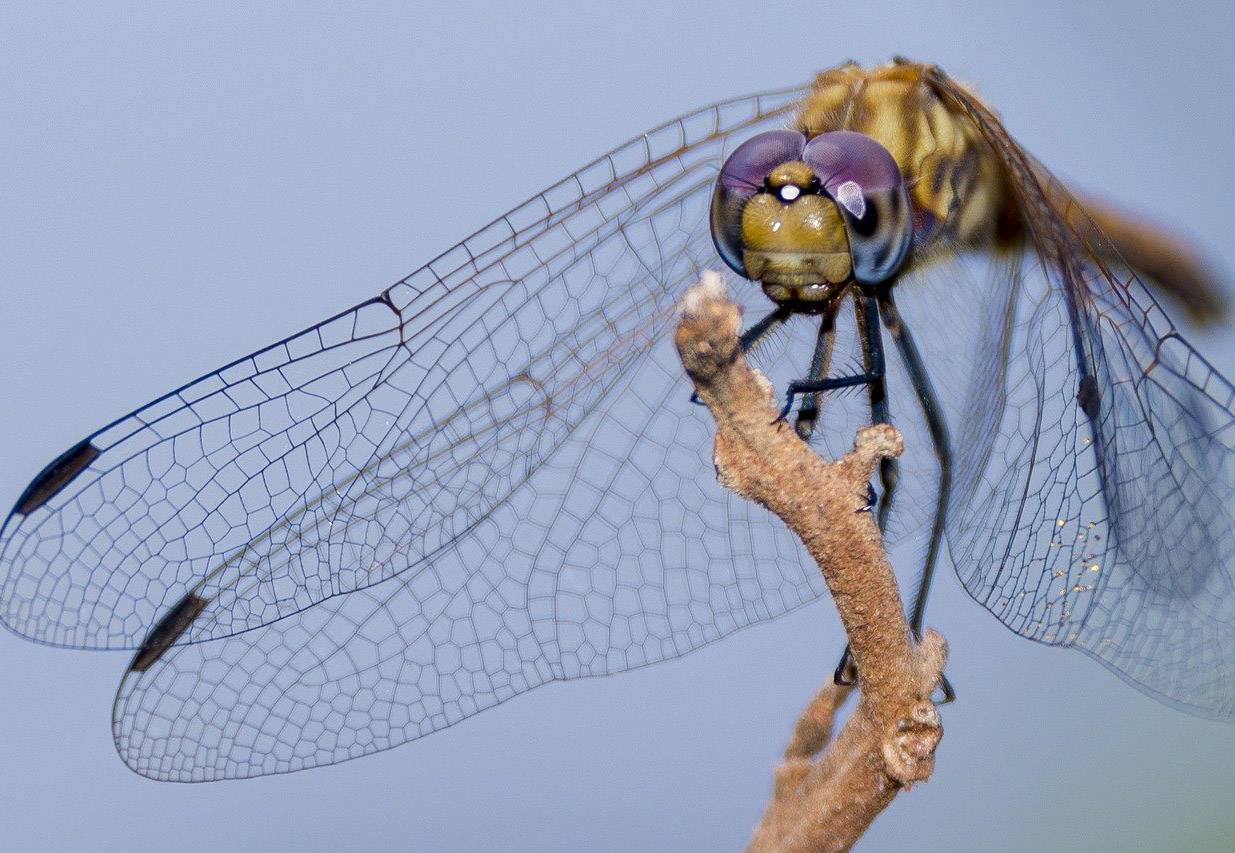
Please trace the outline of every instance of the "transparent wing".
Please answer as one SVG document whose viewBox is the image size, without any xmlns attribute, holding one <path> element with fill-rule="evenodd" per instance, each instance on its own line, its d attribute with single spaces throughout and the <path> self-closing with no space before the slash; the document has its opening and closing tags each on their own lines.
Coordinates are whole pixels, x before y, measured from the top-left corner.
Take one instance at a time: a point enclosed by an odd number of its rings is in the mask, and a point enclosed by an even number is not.
<svg viewBox="0 0 1235 853">
<path fill-rule="evenodd" d="M 1228 718 L 1235 715 L 1235 538 L 1235 390 L 1179 335 L 1136 274 L 1100 259 L 1118 256 L 1092 226 L 1083 234 L 1065 225 L 1079 215 L 1067 190 L 1019 148 L 989 111 L 961 88 L 938 76 L 934 84 L 968 112 L 1003 158 L 1017 193 L 1032 242 L 1003 295 L 1005 326 L 984 350 L 968 411 L 978 414 L 961 438 L 963 487 L 955 490 L 949 513 L 949 544 L 959 575 L 971 594 L 1014 631 L 1033 640 L 1081 649 L 1148 693 L 1194 713 Z"/>
<path fill-rule="evenodd" d="M 557 451 L 595 424 L 619 398 L 621 385 L 646 362 L 672 302 L 697 261 L 698 200 L 720 166 L 728 139 L 780 123 L 802 92 L 787 90 L 717 104 L 668 123 L 607 155 L 508 214 L 373 300 L 187 385 L 88 437 L 38 475 L 0 529 L 0 617 L 13 631 L 43 642 L 76 647 L 134 648 L 190 594 L 207 603 L 184 636 L 153 639 L 183 642 L 225 636 L 272 622 L 321 601 L 408 572 L 428 573 L 462 536 L 485 521 Z M 541 559 L 546 573 L 555 573 L 563 557 L 550 551 Z M 541 487 L 561 494 L 566 483 Z"/>
<path fill-rule="evenodd" d="M 442 728 L 544 682 L 617 672 L 676 656 L 739 628 L 779 614 L 824 593 L 817 569 L 804 561 L 799 542 L 765 512 L 718 487 L 710 458 L 712 425 L 707 411 L 692 404 L 668 330 L 670 301 L 666 296 L 649 355 L 604 394 L 557 451 L 484 519 L 418 569 L 308 608 L 257 632 L 168 649 L 148 666 L 131 668 L 120 688 L 113 715 L 115 740 L 125 762 L 145 776 L 180 781 L 244 777 L 327 764 L 391 747 Z M 673 227 L 657 229 L 656 244 L 684 261 L 683 275 L 695 276 L 695 263 L 712 263 L 713 252 L 704 222 L 711 187 L 700 186 L 675 205 L 691 213 Z M 810 318 L 797 318 L 754 357 L 779 387 L 802 368 L 816 332 Z M 911 444 L 906 469 L 922 473 L 923 493 L 933 494 L 935 464 L 906 379 L 895 362 L 892 382 Z M 869 417 L 865 395 L 852 394 L 825 401 L 826 428 L 816 432 L 820 445 L 842 447 Z M 846 364 L 859 356 L 852 311 L 839 324 L 838 360 Z M 925 275 L 914 287 L 925 305 L 933 292 Z M 768 310 L 758 289 L 750 287 L 751 305 Z M 916 513 L 916 498 L 897 505 Z"/>
<path fill-rule="evenodd" d="M 711 185 L 730 142 L 781 122 L 802 92 L 794 90 L 726 103 L 681 119 L 630 144 L 534 200 L 367 304 L 185 388 L 96 434 L 35 481 L 3 528 L 1 597 L 7 624 L 38 639 L 70 645 L 139 647 L 116 698 L 115 742 L 127 763 L 146 776 L 184 780 L 256 775 L 339 761 L 428 733 L 549 680 L 619 671 L 669 658 L 818 597 L 824 586 L 791 536 L 760 511 L 715 484 L 707 412 L 692 404 L 667 332 L 674 300 L 715 256 L 707 229 Z"/>
</svg>

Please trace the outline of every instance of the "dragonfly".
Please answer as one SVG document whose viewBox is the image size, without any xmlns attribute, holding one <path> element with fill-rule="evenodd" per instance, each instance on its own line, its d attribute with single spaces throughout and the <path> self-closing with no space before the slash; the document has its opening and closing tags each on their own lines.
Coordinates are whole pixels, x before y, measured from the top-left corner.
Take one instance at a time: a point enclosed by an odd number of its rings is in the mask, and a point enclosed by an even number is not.
<svg viewBox="0 0 1235 853">
<path fill-rule="evenodd" d="M 770 515 L 715 483 L 707 413 L 693 403 L 670 339 L 676 298 L 705 270 L 725 264 L 740 280 L 735 295 L 755 320 L 741 344 L 784 395 L 784 419 L 822 452 L 840 450 L 862 423 L 890 421 L 906 435 L 906 454 L 877 472 L 870 502 L 890 547 L 907 549 L 922 574 L 909 614 L 920 631 L 932 576 L 945 553 L 971 597 L 1019 636 L 1084 652 L 1144 692 L 1193 714 L 1235 717 L 1235 592 L 1232 588 L 1235 390 L 1175 329 L 1154 293 L 1205 321 L 1224 308 L 1218 281 L 1180 238 L 1070 189 L 1020 146 L 976 93 L 935 66 L 899 59 L 870 69 L 848 62 L 803 85 L 717 102 L 661 125 L 583 167 L 362 304 L 191 382 L 90 434 L 35 475 L 0 527 L 0 621 L 18 635 L 53 646 L 131 651 L 113 706 L 113 741 L 128 767 L 155 780 L 205 781 L 294 771 L 356 758 L 435 732 L 544 683 L 626 671 L 670 659 L 818 600 L 826 587 L 798 541 Z"/>
</svg>

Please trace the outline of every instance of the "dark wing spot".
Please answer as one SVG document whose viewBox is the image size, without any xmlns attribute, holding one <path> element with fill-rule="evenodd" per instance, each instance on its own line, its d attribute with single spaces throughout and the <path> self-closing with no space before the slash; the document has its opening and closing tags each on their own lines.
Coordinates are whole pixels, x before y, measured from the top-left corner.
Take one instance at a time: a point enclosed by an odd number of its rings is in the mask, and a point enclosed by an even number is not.
<svg viewBox="0 0 1235 853">
<path fill-rule="evenodd" d="M 144 672 L 162 657 L 178 638 L 184 634 L 207 605 L 208 600 L 189 593 L 155 624 L 129 666 L 129 672 Z"/>
<path fill-rule="evenodd" d="M 1077 397 L 1078 403 L 1083 412 L 1093 421 L 1098 419 L 1101 396 L 1096 380 L 1091 376 L 1087 375 L 1080 380 Z"/>
<path fill-rule="evenodd" d="M 86 439 L 74 446 L 51 462 L 38 474 L 19 498 L 14 511 L 19 514 L 25 515 L 42 506 L 84 470 L 101 452 Z"/>
</svg>

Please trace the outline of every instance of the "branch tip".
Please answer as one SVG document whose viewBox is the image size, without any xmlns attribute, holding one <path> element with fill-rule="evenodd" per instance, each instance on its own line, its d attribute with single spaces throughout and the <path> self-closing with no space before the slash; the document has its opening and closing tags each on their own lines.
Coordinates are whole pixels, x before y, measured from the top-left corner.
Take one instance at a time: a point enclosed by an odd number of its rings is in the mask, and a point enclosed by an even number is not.
<svg viewBox="0 0 1235 853">
<path fill-rule="evenodd" d="M 859 429 L 852 450 L 835 462 L 822 461 L 794 431 L 776 422 L 772 389 L 765 376 L 748 366 L 739 346 L 740 308 L 728 297 L 721 275 L 709 271 L 680 300 L 675 339 L 684 367 L 716 421 L 714 459 L 721 484 L 774 512 L 799 537 L 820 568 L 845 627 L 860 678 L 858 707 L 839 732 L 833 732 L 836 713 L 854 688 L 825 684 L 803 713 L 774 778 L 773 797 L 751 841 L 751 849 L 848 849 L 899 790 L 930 777 L 942 731 L 941 718 L 930 698 L 940 680 L 946 656 L 946 642 L 931 630 L 916 644 L 912 641 L 900 596 L 873 513 L 855 511 L 855 494 L 864 499 L 870 478 L 881 460 L 902 455 L 902 435 L 889 424 Z"/>
</svg>

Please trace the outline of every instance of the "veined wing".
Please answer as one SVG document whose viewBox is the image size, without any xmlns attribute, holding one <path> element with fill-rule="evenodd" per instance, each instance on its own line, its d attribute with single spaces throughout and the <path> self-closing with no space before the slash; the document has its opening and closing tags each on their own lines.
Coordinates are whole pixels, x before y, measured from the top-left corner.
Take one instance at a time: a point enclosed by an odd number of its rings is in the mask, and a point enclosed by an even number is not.
<svg viewBox="0 0 1235 853">
<path fill-rule="evenodd" d="M 661 126 L 589 165 L 500 219 L 372 300 L 180 388 L 89 436 L 37 476 L 0 528 L 0 620 L 19 634 L 50 644 L 97 648 L 137 648 L 161 619 L 156 645 L 226 636 L 275 621 L 330 597 L 380 583 L 406 571 L 421 579 L 544 465 L 590 418 L 594 422 L 648 355 L 675 295 L 693 273 L 691 204 L 714 178 L 730 138 L 781 123 L 802 91 L 786 90 L 716 104 Z M 191 629 L 167 631 L 192 610 Z M 541 564 L 551 574 L 558 558 L 546 555 Z"/>
<path fill-rule="evenodd" d="M 139 648 L 117 694 L 113 729 L 121 756 L 139 772 L 162 779 L 198 780 L 287 771 L 362 755 L 431 732 L 546 681 L 619 671 L 672 657 L 818 597 L 825 587 L 794 539 L 763 511 L 729 495 L 713 480 L 707 412 L 692 405 L 668 333 L 674 299 L 714 259 L 706 217 L 712 182 L 731 142 L 782 122 L 801 90 L 732 101 L 690 115 L 619 149 L 354 311 L 213 374 L 89 438 L 91 450 L 39 479 L 3 529 L 5 621 L 24 633 L 59 644 Z"/>
<path fill-rule="evenodd" d="M 930 79 L 942 96 L 969 114 L 1003 160 L 1015 188 L 1032 244 L 1009 302 L 1007 329 L 990 374 L 987 408 L 1002 414 L 985 436 L 975 433 L 969 488 L 956 491 L 949 515 L 949 543 L 959 575 L 970 593 L 1015 632 L 1038 641 L 1079 648 L 1148 693 L 1196 714 L 1224 717 L 1235 715 L 1235 532 L 1235 390 L 1177 332 L 1140 279 L 1124 265 L 1102 259 L 1119 257 L 1094 226 L 1073 228 L 1085 215 L 1065 188 L 1018 146 L 991 111 L 938 71 Z"/>
</svg>

